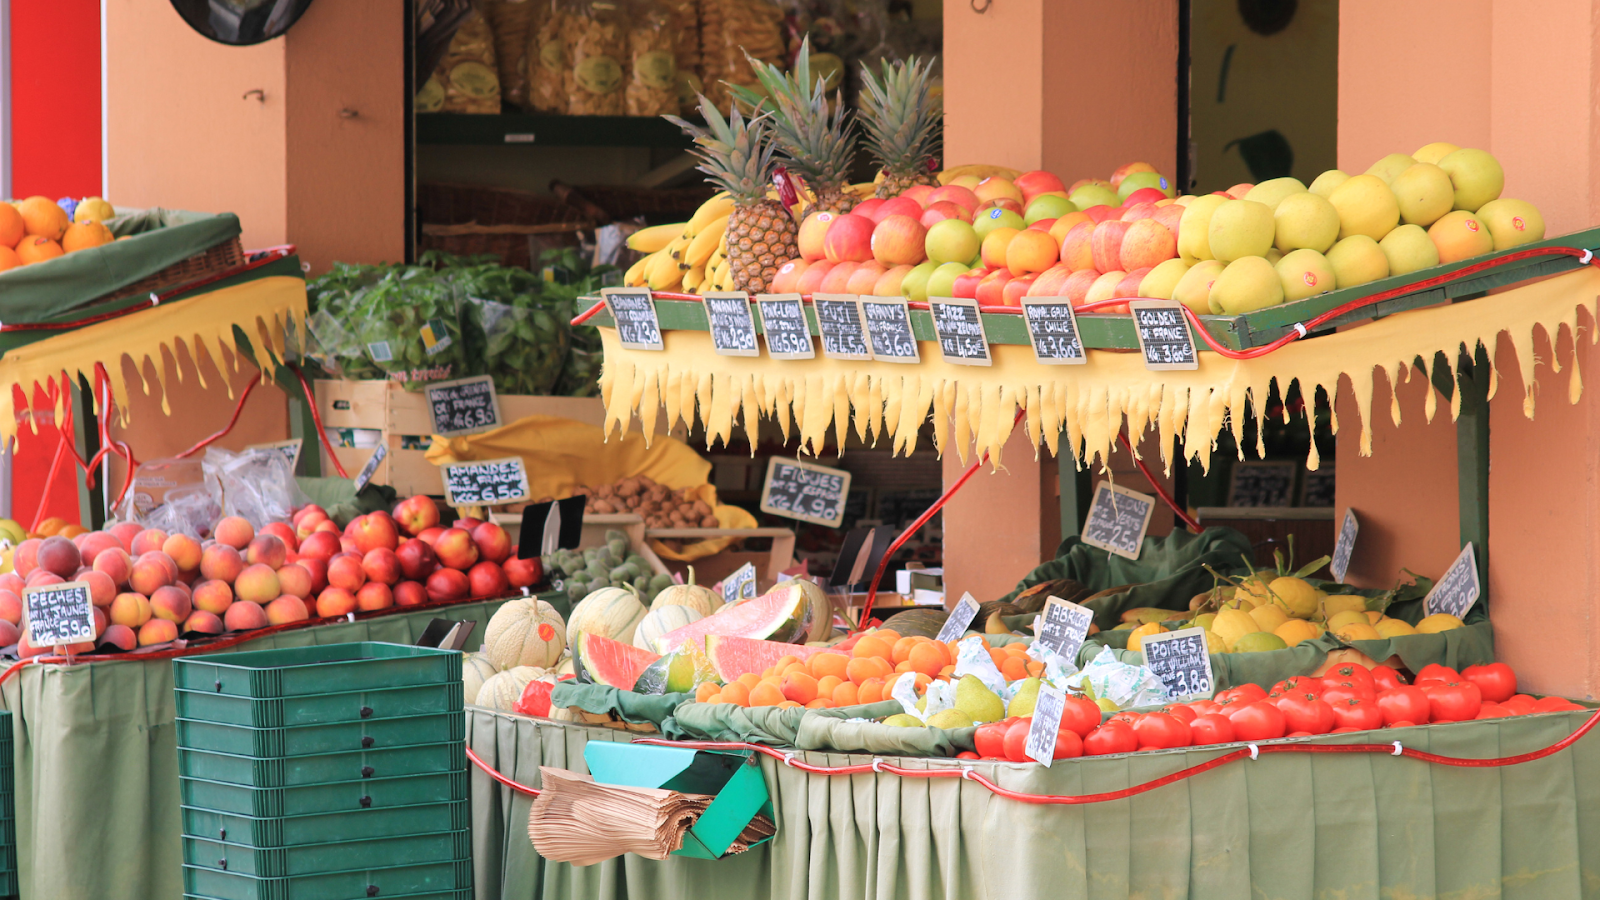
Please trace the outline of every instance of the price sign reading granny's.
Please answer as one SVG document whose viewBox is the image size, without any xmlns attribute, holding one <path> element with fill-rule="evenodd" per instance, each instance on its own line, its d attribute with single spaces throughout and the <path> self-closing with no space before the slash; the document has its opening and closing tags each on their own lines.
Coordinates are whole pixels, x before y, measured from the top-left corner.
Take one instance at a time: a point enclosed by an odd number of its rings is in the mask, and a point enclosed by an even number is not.
<svg viewBox="0 0 1600 900">
<path fill-rule="evenodd" d="M 1198 699 L 1209 699 L 1215 692 L 1214 681 L 1204 629 L 1196 627 L 1146 637 L 1142 642 L 1145 664 L 1161 681 L 1174 701 L 1180 702 Z"/>
<path fill-rule="evenodd" d="M 826 467 L 796 459 L 771 457 L 769 463 L 759 505 L 763 512 L 836 528 L 842 524 L 851 477 L 851 472 Z"/>
<path fill-rule="evenodd" d="M 1138 559 L 1155 502 L 1154 498 L 1108 482 L 1099 482 L 1081 536 L 1084 543 L 1132 559 Z"/>
<path fill-rule="evenodd" d="M 1443 613 L 1449 614 L 1463 620 L 1480 595 L 1481 589 L 1473 544 L 1469 542 L 1425 597 L 1423 611 L 1425 616 Z"/>
<path fill-rule="evenodd" d="M 628 349 L 663 351 L 664 345 L 656 310 L 649 290 L 642 288 L 602 288 L 602 298 L 615 323 L 621 345 Z"/>
<path fill-rule="evenodd" d="M 1136 326 L 1136 330 L 1146 369 L 1158 371 L 1198 369 L 1198 358 L 1193 336 L 1181 304 L 1170 300 L 1134 300 L 1128 304 Z"/>
<path fill-rule="evenodd" d="M 906 299 L 901 297 L 861 297 L 860 301 L 875 361 L 914 364 L 920 362 L 920 351 L 910 318 Z"/>
<path fill-rule="evenodd" d="M 958 640 L 964 636 L 979 610 L 979 605 L 973 596 L 968 592 L 963 594 L 959 602 L 949 613 L 945 622 L 938 633 L 937 640 L 944 644 Z"/>
<path fill-rule="evenodd" d="M 440 467 L 447 505 L 457 508 L 472 506 L 495 506 L 521 502 L 528 498 L 529 486 L 523 461 L 519 456 L 499 459 L 446 464 Z"/>
<path fill-rule="evenodd" d="M 748 294 L 744 292 L 711 292 L 703 297 L 708 319 L 708 325 L 714 348 L 719 355 L 734 356 L 759 356 L 759 348 Z"/>
<path fill-rule="evenodd" d="M 1353 511 L 1348 508 L 1338 534 L 1329 567 L 1336 581 L 1342 583 L 1347 573 L 1359 529 L 1359 523 Z"/>
<path fill-rule="evenodd" d="M 25 623 L 30 643 L 36 647 L 56 647 L 95 640 L 95 624 L 90 586 L 84 582 L 67 582 L 32 588 L 24 590 Z"/>
<path fill-rule="evenodd" d="M 1070 662 L 1075 661 L 1093 619 L 1093 612 L 1087 608 L 1051 595 L 1040 614 L 1037 638 L 1038 642 Z"/>
<path fill-rule="evenodd" d="M 464 379 L 429 384 L 424 388 L 434 435 L 451 436 L 492 430 L 500 426 L 500 418 L 498 404 L 492 377 L 487 375 Z"/>
</svg>

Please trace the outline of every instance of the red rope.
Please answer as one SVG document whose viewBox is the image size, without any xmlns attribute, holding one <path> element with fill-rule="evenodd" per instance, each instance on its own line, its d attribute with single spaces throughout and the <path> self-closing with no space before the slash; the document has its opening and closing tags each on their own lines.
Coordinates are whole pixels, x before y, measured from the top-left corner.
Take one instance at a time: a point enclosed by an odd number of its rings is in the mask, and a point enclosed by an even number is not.
<svg viewBox="0 0 1600 900">
<path fill-rule="evenodd" d="M 541 791 L 521 784 L 507 777 L 483 761 L 471 748 L 467 746 L 466 753 L 471 761 L 494 780 L 522 794 L 533 796 L 538 796 Z"/>
<path fill-rule="evenodd" d="M 1119 431 L 1118 438 L 1122 445 L 1128 449 L 1136 466 L 1147 479 L 1157 494 L 1171 509 L 1193 532 L 1198 533 L 1204 529 L 1185 509 L 1181 508 L 1160 482 L 1155 477 L 1142 459 L 1133 452 L 1133 448 L 1126 434 Z M 1180 465 L 1186 465 L 1188 460 L 1179 460 Z"/>
<path fill-rule="evenodd" d="M 253 389 L 262 380 L 259 370 L 243 388 L 231 417 L 223 428 L 198 442 L 188 449 L 178 454 L 173 458 L 182 459 L 188 457 L 228 434 L 238 421 L 248 397 Z"/>
<path fill-rule="evenodd" d="M 326 450 L 334 468 L 342 479 L 350 477 L 335 454 L 333 445 L 328 437 L 319 413 L 312 389 L 298 367 L 292 365 L 288 365 L 289 370 L 294 373 L 301 386 L 319 438 L 321 443 Z"/>
</svg>

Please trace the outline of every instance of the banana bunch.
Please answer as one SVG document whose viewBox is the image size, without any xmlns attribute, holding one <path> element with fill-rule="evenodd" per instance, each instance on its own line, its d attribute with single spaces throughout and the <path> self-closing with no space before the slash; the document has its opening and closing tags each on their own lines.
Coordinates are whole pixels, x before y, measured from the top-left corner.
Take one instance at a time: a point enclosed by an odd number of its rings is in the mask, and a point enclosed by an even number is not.
<svg viewBox="0 0 1600 900">
<path fill-rule="evenodd" d="M 1009 180 L 1013 180 L 1022 175 L 1021 171 L 1001 166 L 978 164 L 969 164 L 946 169 L 937 174 L 937 179 L 940 185 L 947 185 L 956 178 L 969 175 L 982 179 L 993 177 Z"/>
<path fill-rule="evenodd" d="M 698 209 L 689 222 L 655 226 L 632 233 L 626 241 L 630 249 L 647 254 L 625 272 L 624 285 L 632 287 L 647 287 L 653 291 L 678 291 L 696 293 L 725 289 L 718 286 L 727 283 L 725 231 L 733 206 L 731 198 L 724 192 L 714 196 Z"/>
</svg>

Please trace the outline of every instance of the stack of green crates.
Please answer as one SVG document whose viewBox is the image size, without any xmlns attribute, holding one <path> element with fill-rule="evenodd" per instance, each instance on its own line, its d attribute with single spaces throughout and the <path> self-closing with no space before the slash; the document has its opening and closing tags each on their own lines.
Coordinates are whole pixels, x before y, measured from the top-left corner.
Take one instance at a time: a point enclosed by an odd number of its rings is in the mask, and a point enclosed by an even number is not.
<svg viewBox="0 0 1600 900">
<path fill-rule="evenodd" d="M 19 886 L 15 813 L 14 746 L 11 712 L 0 711 L 0 899 L 19 896 Z"/>
<path fill-rule="evenodd" d="M 174 659 L 184 864 L 185 896 L 215 900 L 359 900 L 372 897 L 414 900 L 467 900 L 471 895 L 471 852 L 461 655 L 454 651 L 365 642 Z"/>
</svg>

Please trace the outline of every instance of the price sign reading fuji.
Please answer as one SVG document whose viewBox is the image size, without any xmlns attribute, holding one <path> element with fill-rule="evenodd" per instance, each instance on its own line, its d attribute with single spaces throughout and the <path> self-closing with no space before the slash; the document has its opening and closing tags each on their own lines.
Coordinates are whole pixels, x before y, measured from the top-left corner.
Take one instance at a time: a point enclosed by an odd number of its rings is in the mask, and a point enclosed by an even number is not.
<svg viewBox="0 0 1600 900">
<path fill-rule="evenodd" d="M 748 294 L 743 292 L 715 292 L 704 295 L 704 299 L 713 345 L 718 355 L 759 357 L 759 348 Z"/>
<path fill-rule="evenodd" d="M 1198 699 L 1209 699 L 1215 693 L 1214 682 L 1204 628 L 1188 628 L 1168 633 L 1148 636 L 1143 641 L 1143 652 L 1145 663 L 1162 682 L 1173 700 L 1180 702 Z"/>
<path fill-rule="evenodd" d="M 1037 638 L 1038 642 L 1069 661 L 1075 661 L 1079 650 L 1093 621 L 1093 612 L 1087 608 L 1051 595 L 1040 615 Z"/>
<path fill-rule="evenodd" d="M 1348 570 L 1353 550 L 1359 529 L 1359 524 L 1353 510 L 1347 509 L 1336 542 L 1329 567 L 1336 581 L 1343 582 Z"/>
<path fill-rule="evenodd" d="M 1040 684 L 1031 723 L 1025 745 L 1025 752 L 1028 757 L 1049 768 L 1053 759 L 1061 720 L 1064 709 L 1065 691 L 1047 684 Z"/>
<path fill-rule="evenodd" d="M 1445 612 L 1462 620 L 1480 596 L 1481 590 L 1473 543 L 1469 542 L 1424 599 L 1424 616 Z"/>
<path fill-rule="evenodd" d="M 451 436 L 492 430 L 500 426 L 499 408 L 492 377 L 488 375 L 431 384 L 424 387 L 434 434 Z"/>
<path fill-rule="evenodd" d="M 1138 559 L 1155 502 L 1154 498 L 1105 481 L 1097 486 L 1081 536 L 1084 543 L 1132 559 Z"/>
<path fill-rule="evenodd" d="M 878 361 L 898 363 L 920 363 L 920 351 L 913 329 L 906 300 L 901 298 L 861 297 L 861 304 L 874 358 Z"/>
<path fill-rule="evenodd" d="M 772 359 L 789 360 L 811 359 L 815 357 L 815 349 L 800 294 L 773 294 L 769 295 L 758 295 L 757 301 L 769 355 Z"/>
<path fill-rule="evenodd" d="M 90 586 L 84 582 L 67 582 L 24 590 L 25 623 L 31 644 L 36 647 L 54 647 L 93 641 L 95 637 L 95 624 Z"/>
<path fill-rule="evenodd" d="M 1180 303 L 1168 300 L 1135 300 L 1127 304 L 1133 316 L 1146 368 L 1150 370 L 1192 370 L 1198 368 L 1198 358 L 1193 337 Z"/>
<path fill-rule="evenodd" d="M 446 464 L 440 467 L 447 505 L 454 507 L 503 505 L 520 502 L 528 498 L 529 487 L 522 457 L 511 457 L 499 459 Z"/>
<path fill-rule="evenodd" d="M 654 303 L 648 290 L 637 288 L 602 288 L 602 298 L 614 320 L 622 346 L 627 349 L 650 350 L 659 351 L 665 349 Z"/>
<path fill-rule="evenodd" d="M 826 467 L 795 459 L 775 457 L 770 458 L 759 506 L 763 512 L 837 528 L 842 524 L 851 478 L 851 472 Z"/>
<path fill-rule="evenodd" d="M 862 314 L 859 298 L 853 295 L 814 294 L 813 299 L 824 356 L 828 358 L 848 360 L 871 360 L 872 352 Z"/>
<path fill-rule="evenodd" d="M 756 595 L 756 572 L 753 564 L 748 562 L 722 580 L 722 590 L 724 602 L 729 604 L 744 600 L 753 599 Z"/>
<path fill-rule="evenodd" d="M 379 466 L 386 457 L 388 452 L 386 443 L 379 443 L 370 458 L 360 471 L 354 480 L 355 493 L 359 494 L 367 485 L 375 474 Z"/>
<path fill-rule="evenodd" d="M 943 643 L 959 640 L 964 635 L 978 612 L 979 605 L 970 593 L 964 593 L 955 608 L 950 611 L 946 620 L 938 634 L 937 640 Z"/>
<path fill-rule="evenodd" d="M 1087 359 L 1071 302 L 1066 298 L 1025 298 L 1021 300 L 1024 320 L 1027 326 L 1037 362 L 1041 364 L 1069 365 L 1086 363 Z"/>
<path fill-rule="evenodd" d="M 929 298 L 929 305 L 944 360 L 948 363 L 962 365 L 991 366 L 992 361 L 980 310 L 975 299 Z"/>
</svg>

